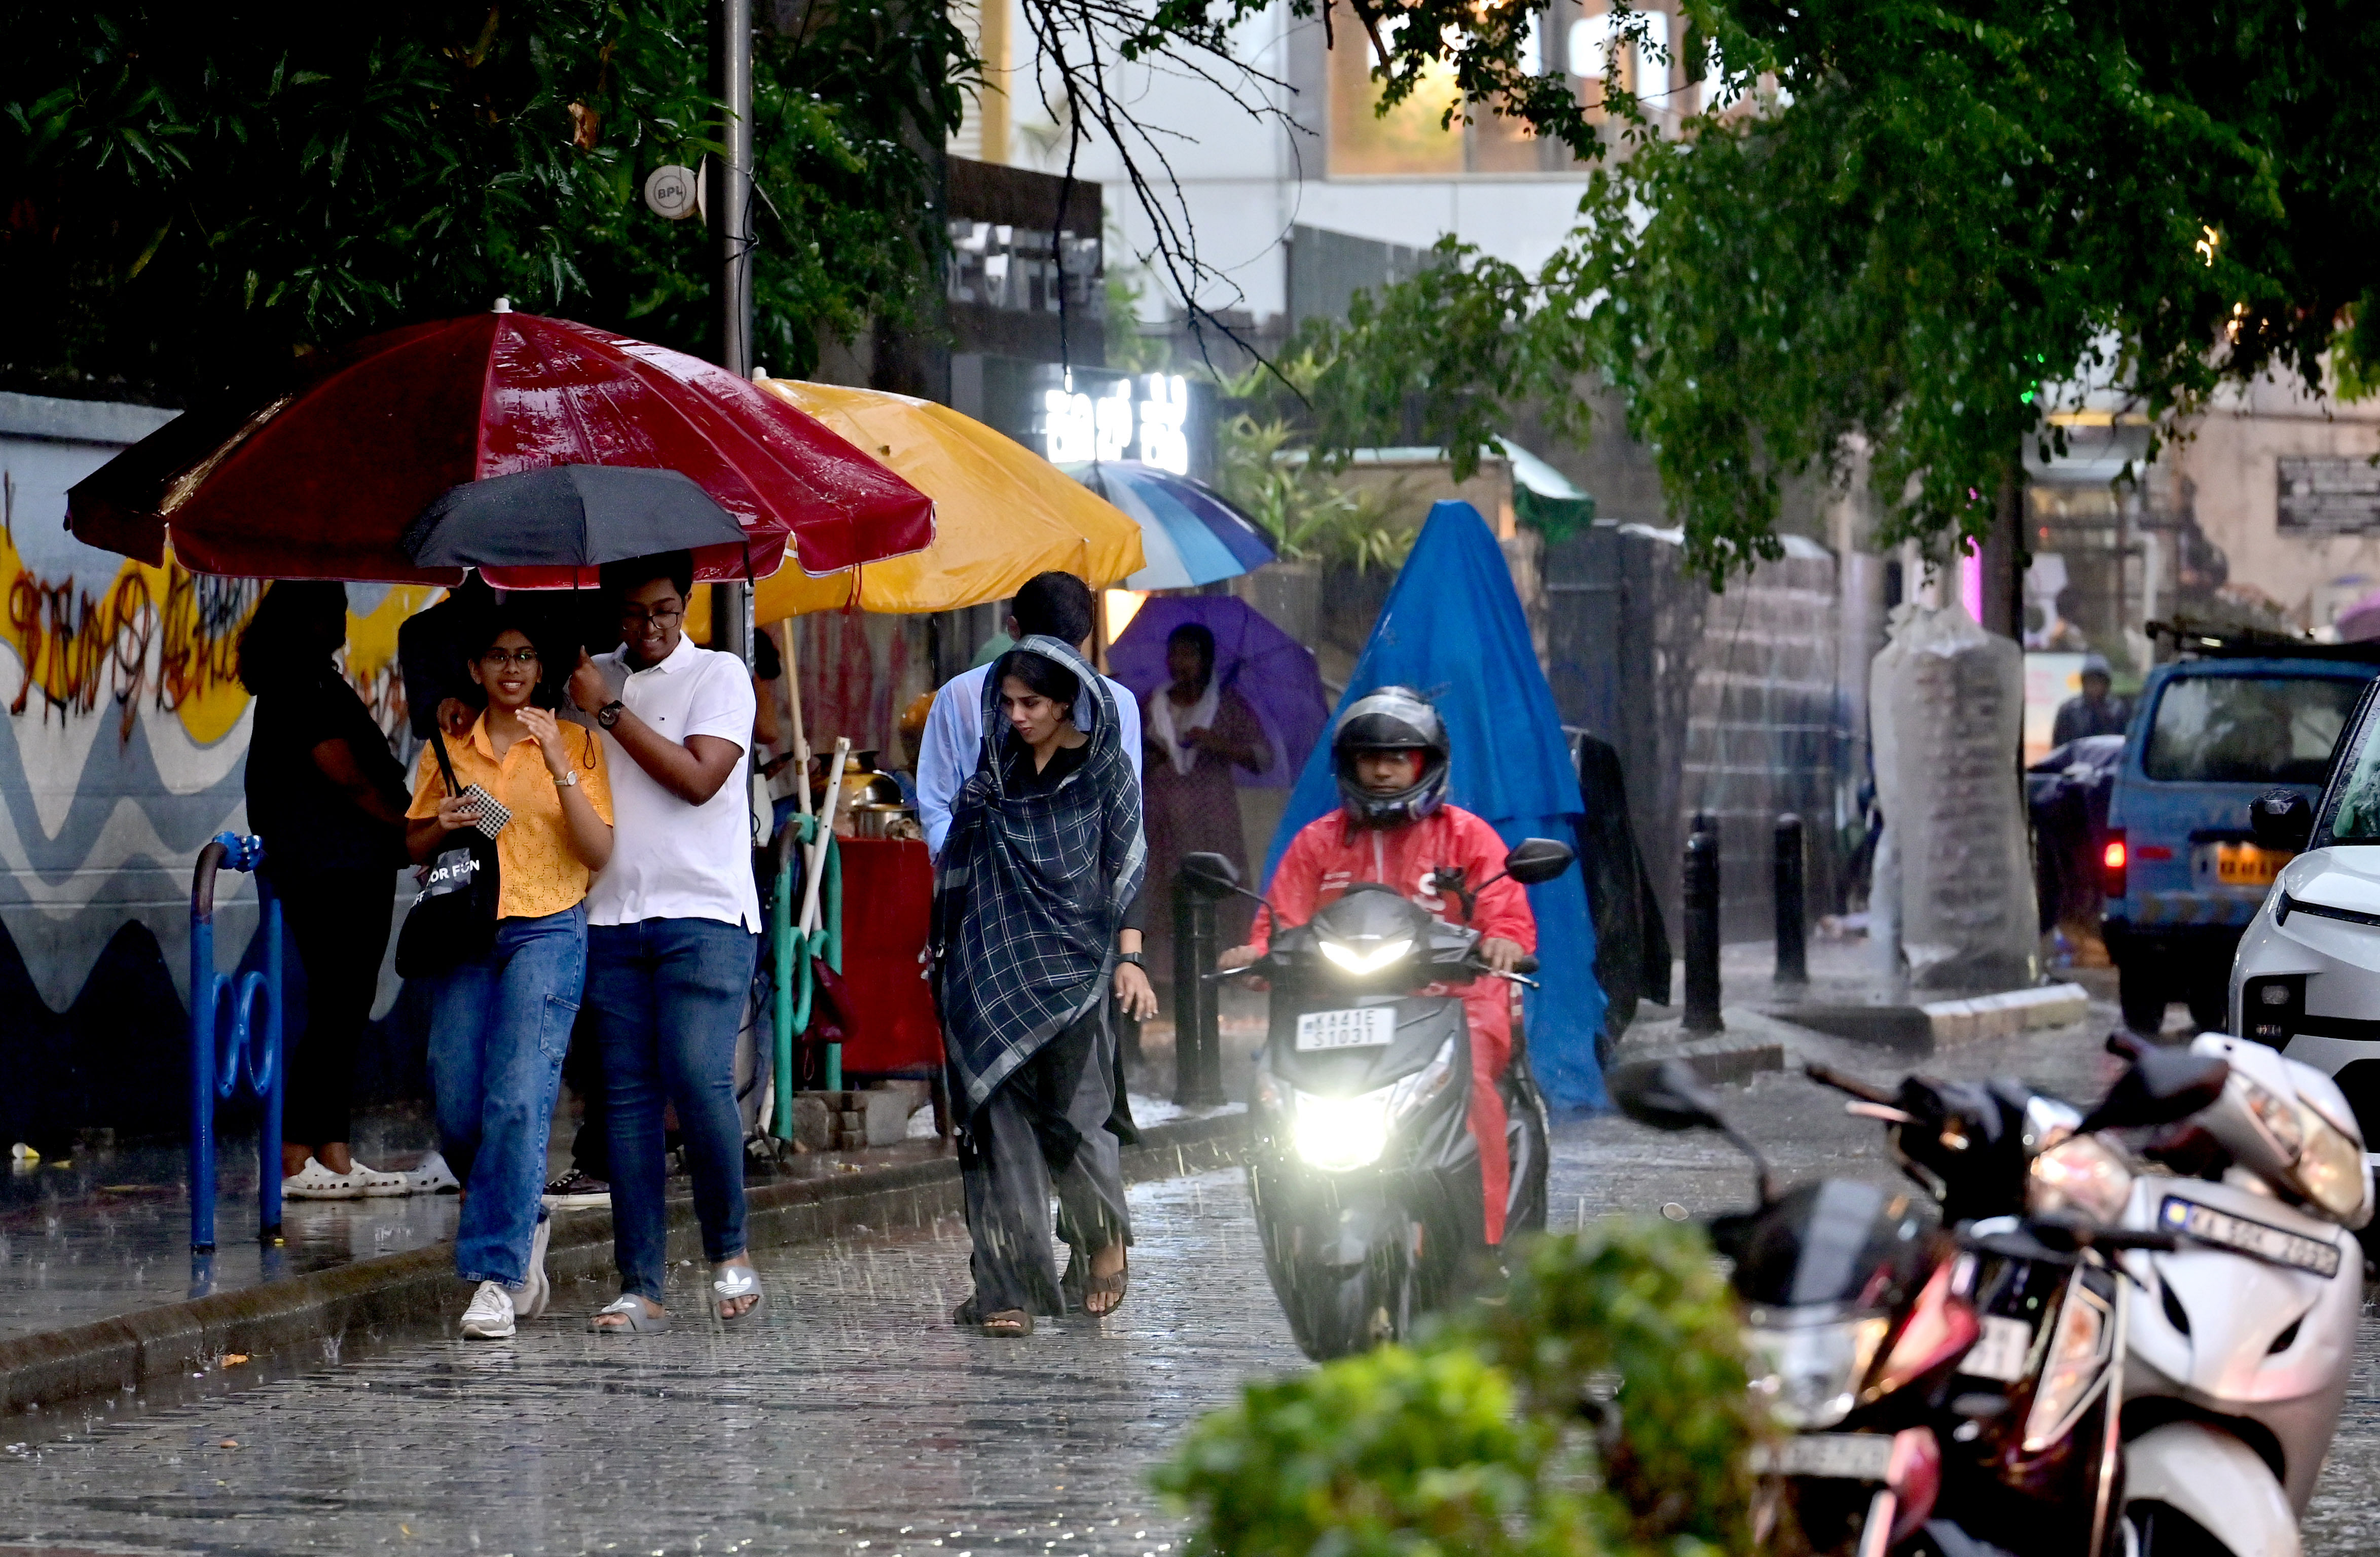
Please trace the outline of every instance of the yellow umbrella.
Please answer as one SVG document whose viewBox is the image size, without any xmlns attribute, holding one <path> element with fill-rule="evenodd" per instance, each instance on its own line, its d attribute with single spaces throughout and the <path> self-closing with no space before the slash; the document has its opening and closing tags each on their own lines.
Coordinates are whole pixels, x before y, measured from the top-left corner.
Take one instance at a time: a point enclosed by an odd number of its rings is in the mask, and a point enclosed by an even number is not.
<svg viewBox="0 0 2380 1557">
<path fill-rule="evenodd" d="M 1099 590 L 1143 568 L 1142 529 L 1136 521 L 1016 442 L 982 424 L 937 403 L 877 391 L 780 379 L 759 379 L 759 386 L 819 420 L 935 499 L 936 539 L 922 551 L 814 578 L 789 566 L 756 585 L 754 621 L 764 625 L 801 614 L 852 607 L 880 614 L 945 611 L 1009 598 L 1035 574 L 1062 568 Z"/>
</svg>

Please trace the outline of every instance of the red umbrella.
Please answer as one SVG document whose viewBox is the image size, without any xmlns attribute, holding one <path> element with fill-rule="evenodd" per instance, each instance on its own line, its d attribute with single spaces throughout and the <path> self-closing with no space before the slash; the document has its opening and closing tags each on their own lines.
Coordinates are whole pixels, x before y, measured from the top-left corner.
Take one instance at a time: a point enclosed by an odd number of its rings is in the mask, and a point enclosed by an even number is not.
<svg viewBox="0 0 2380 1557">
<path fill-rule="evenodd" d="M 571 322 L 512 312 L 500 303 L 495 311 L 391 331 L 334 354 L 295 390 L 246 415 L 190 411 L 128 450 L 70 490 L 68 526 L 82 541 L 158 565 L 167 545 L 191 571 L 247 577 L 455 583 L 459 570 L 414 566 L 399 541 L 420 511 L 457 485 L 556 465 L 598 465 L 679 470 L 697 483 L 741 525 L 747 541 L 697 550 L 698 577 L 715 581 L 772 574 L 785 558 L 788 539 L 804 571 L 821 575 L 922 549 L 933 537 L 932 500 L 815 419 L 710 362 Z M 523 566 L 488 569 L 490 582 L 512 589 L 593 584 L 592 570 Z"/>
</svg>

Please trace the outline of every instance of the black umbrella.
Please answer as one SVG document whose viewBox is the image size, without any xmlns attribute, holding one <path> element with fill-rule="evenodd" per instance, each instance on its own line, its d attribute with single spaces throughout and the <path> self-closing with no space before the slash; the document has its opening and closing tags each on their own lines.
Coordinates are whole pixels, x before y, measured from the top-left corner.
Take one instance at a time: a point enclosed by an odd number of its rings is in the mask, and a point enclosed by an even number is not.
<svg viewBox="0 0 2380 1557">
<path fill-rule="evenodd" d="M 747 540 L 740 523 L 689 477 L 674 469 L 565 464 L 454 486 L 421 512 L 403 535 L 400 547 L 419 566 L 592 568 L 611 561 Z"/>
</svg>

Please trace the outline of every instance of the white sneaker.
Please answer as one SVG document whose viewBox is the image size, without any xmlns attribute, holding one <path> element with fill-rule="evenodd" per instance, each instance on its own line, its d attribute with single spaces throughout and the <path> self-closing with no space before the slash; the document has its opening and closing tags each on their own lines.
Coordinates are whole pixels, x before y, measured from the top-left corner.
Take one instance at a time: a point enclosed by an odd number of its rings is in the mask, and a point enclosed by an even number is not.
<svg viewBox="0 0 2380 1557">
<path fill-rule="evenodd" d="M 310 1156 L 298 1174 L 284 1176 L 282 1193 L 285 1199 L 344 1200 L 360 1198 L 365 1192 L 363 1185 L 352 1174 L 335 1174 Z"/>
<path fill-rule="evenodd" d="M 348 1178 L 358 1186 L 362 1195 L 369 1198 L 403 1197 L 414 1193 L 409 1175 L 399 1172 L 388 1172 L 373 1169 L 358 1161 L 354 1162 Z"/>
<path fill-rule="evenodd" d="M 535 1319 L 544 1312 L 551 1300 L 552 1286 L 545 1266 L 552 1222 L 551 1215 L 541 1212 L 535 1228 L 528 1262 L 526 1278 L 515 1305 L 521 1319 Z"/>
<path fill-rule="evenodd" d="M 460 1333 L 465 1337 L 480 1339 L 504 1339 L 513 1337 L 516 1330 L 514 1302 L 503 1283 L 484 1280 L 479 1284 L 460 1321 Z"/>
<path fill-rule="evenodd" d="M 407 1194 L 459 1193 L 461 1186 L 441 1153 L 433 1150 L 423 1156 L 415 1168 L 404 1175 L 408 1185 Z"/>
</svg>

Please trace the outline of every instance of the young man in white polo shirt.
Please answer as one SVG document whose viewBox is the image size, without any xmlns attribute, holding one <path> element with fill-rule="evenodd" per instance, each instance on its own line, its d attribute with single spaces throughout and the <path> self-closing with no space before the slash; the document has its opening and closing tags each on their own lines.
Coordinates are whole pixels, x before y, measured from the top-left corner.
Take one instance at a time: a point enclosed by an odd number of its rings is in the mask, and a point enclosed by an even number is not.
<svg viewBox="0 0 2380 1557">
<path fill-rule="evenodd" d="M 600 1035 L 609 1114 L 614 1248 L 624 1295 L 589 1320 L 601 1332 L 665 1329 L 664 1101 L 676 1105 L 720 1317 L 732 1323 L 758 1311 L 762 1295 L 746 1254 L 742 1129 L 734 1092 L 734 1050 L 756 961 L 761 918 L 751 865 L 747 786 L 740 779 L 757 706 L 747 667 L 736 657 L 698 648 L 682 633 L 692 581 L 691 556 L 682 552 L 605 566 L 605 594 L 618 602 L 622 648 L 580 661 L 569 682 L 570 699 L 601 728 L 614 781 L 615 849 L 589 895 L 589 969 L 585 998 Z"/>
</svg>

